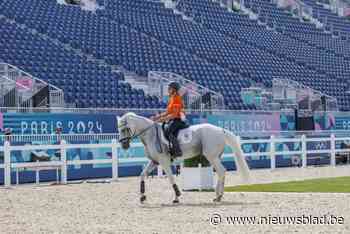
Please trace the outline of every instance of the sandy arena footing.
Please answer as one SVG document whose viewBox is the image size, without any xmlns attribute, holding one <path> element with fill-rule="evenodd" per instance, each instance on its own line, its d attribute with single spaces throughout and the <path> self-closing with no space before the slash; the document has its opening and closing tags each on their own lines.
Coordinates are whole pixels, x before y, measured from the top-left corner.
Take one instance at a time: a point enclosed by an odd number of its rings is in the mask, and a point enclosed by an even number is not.
<svg viewBox="0 0 350 234">
<path fill-rule="evenodd" d="M 146 233 L 311 233 L 350 233 L 350 194 L 292 193 L 225 193 L 223 203 L 215 204 L 211 200 L 216 196 L 213 192 L 183 192 L 180 204 L 174 206 L 171 202 L 174 196 L 173 191 L 166 178 L 149 178 L 146 182 L 147 201 L 142 206 L 139 202 L 139 178 L 122 178 L 117 182 L 106 184 L 92 184 L 88 183 L 52 186 L 23 185 L 9 189 L 0 188 L 0 233 Z M 297 168 L 278 169 L 274 171 L 266 170 L 252 170 L 253 182 L 259 183 L 337 176 L 350 176 L 350 166 L 342 166 L 335 168 L 329 167 L 309 168 L 305 169 Z M 344 217 L 343 224 L 328 225 L 314 224 L 273 224 L 273 219 L 285 219 L 289 217 L 303 218 L 304 223 L 311 218 L 321 220 L 325 214 L 328 218 L 332 215 L 340 219 Z M 255 216 L 255 222 L 267 221 L 262 224 L 236 224 L 228 224 L 236 217 L 249 217 L 251 222 Z M 227 172 L 227 185 L 233 185 L 241 183 L 239 178 L 235 173 Z M 179 176 L 177 182 L 181 185 Z"/>
</svg>

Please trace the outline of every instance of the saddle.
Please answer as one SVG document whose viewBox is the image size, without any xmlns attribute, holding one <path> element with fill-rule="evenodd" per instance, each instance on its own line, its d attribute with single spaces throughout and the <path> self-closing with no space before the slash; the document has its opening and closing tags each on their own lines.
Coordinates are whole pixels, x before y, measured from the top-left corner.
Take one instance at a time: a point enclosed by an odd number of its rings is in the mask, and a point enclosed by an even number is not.
<svg viewBox="0 0 350 234">
<path fill-rule="evenodd" d="M 156 146 L 158 153 L 163 153 L 164 147 L 171 151 L 171 143 L 169 139 L 169 136 L 167 136 L 167 124 L 163 123 L 157 130 L 156 142 Z M 183 124 L 185 125 L 179 126 L 179 130 L 177 136 L 179 142 L 185 144 L 191 142 L 192 138 L 192 135 L 190 127 L 187 123 Z"/>
<path fill-rule="evenodd" d="M 163 133 L 166 139 L 169 141 L 169 138 L 168 131 L 167 131 L 170 124 L 164 123 L 163 122 L 162 127 Z M 189 128 L 191 126 L 187 123 L 185 122 L 184 121 L 182 125 L 178 127 L 178 129 L 177 133 L 175 137 L 177 138 L 181 130 Z"/>
</svg>

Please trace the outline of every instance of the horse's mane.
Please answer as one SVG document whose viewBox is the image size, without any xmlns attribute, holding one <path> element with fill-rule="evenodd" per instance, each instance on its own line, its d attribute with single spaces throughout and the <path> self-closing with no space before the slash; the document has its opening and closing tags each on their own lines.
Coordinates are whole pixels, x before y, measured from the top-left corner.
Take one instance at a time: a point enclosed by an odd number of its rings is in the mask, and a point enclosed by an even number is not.
<svg viewBox="0 0 350 234">
<path fill-rule="evenodd" d="M 134 117 L 138 116 L 133 112 L 129 112 L 127 113 L 126 113 L 120 117 L 118 117 L 118 127 L 120 125 L 122 120 L 126 120 L 124 119 L 127 118 L 129 116 L 136 116 Z"/>
<path fill-rule="evenodd" d="M 130 116 L 135 117 L 141 119 L 142 119 L 149 121 L 153 121 L 151 120 L 150 119 L 140 115 L 135 114 L 137 113 L 131 112 L 129 112 L 124 115 L 126 117 Z"/>
<path fill-rule="evenodd" d="M 136 113 L 132 112 L 129 112 L 124 115 L 126 116 L 137 116 Z"/>
</svg>

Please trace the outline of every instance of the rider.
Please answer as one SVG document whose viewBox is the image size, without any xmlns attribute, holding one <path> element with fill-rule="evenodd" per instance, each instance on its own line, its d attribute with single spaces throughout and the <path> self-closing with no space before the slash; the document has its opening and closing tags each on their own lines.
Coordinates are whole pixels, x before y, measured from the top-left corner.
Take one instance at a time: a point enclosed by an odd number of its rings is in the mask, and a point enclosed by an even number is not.
<svg viewBox="0 0 350 234">
<path fill-rule="evenodd" d="M 185 117 L 184 112 L 184 107 L 181 95 L 179 94 L 180 86 L 178 82 L 171 82 L 168 87 L 169 100 L 167 108 L 168 110 L 151 118 L 157 122 L 167 122 L 169 125 L 166 131 L 167 135 L 172 146 L 171 154 L 175 157 L 179 157 L 182 156 L 182 152 L 179 143 L 177 139 L 177 135 L 180 129 L 185 128 L 186 124 L 182 119 L 186 118 Z"/>
</svg>

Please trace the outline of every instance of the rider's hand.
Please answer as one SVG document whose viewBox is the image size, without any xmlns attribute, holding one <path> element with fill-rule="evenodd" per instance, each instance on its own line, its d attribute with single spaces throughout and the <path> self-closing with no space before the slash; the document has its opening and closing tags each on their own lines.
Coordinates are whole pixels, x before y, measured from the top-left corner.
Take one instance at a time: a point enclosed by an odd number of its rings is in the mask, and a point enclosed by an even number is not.
<svg viewBox="0 0 350 234">
<path fill-rule="evenodd" d="M 152 116 L 151 119 L 152 121 L 156 121 L 159 117 L 158 115 L 154 115 L 156 116 Z"/>
<path fill-rule="evenodd" d="M 164 118 L 156 118 L 158 119 L 154 122 L 160 123 L 164 122 Z"/>
</svg>

